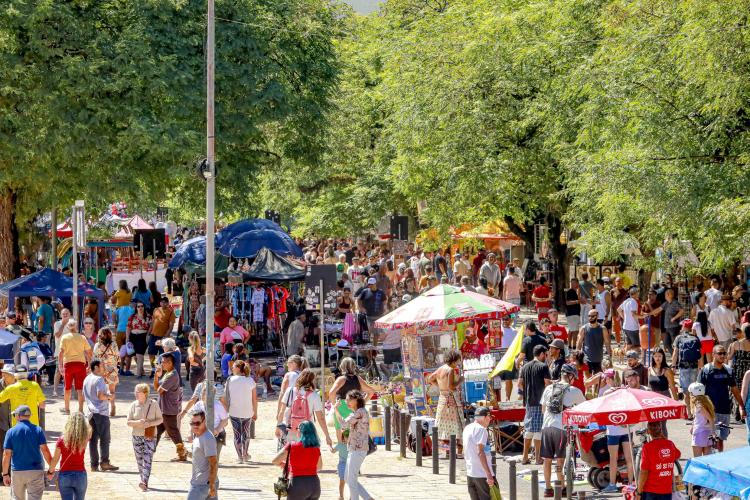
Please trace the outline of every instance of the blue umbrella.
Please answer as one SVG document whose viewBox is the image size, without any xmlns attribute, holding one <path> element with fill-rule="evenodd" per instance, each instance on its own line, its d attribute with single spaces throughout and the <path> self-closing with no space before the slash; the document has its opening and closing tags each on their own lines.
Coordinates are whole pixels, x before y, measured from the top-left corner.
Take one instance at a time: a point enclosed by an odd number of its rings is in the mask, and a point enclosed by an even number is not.
<svg viewBox="0 0 750 500">
<path fill-rule="evenodd" d="M 750 455 L 750 447 L 744 447 L 720 453 L 712 454 L 691 459 L 688 461 L 683 478 L 684 482 L 704 487 L 733 496 L 740 496 L 745 500 L 750 498 L 750 465 L 747 460 Z"/>
<path fill-rule="evenodd" d="M 224 244 L 228 245 L 231 240 L 243 233 L 254 230 L 267 229 L 278 231 L 283 231 L 281 227 L 273 221 L 265 219 L 243 219 L 227 226 L 216 234 L 216 242 L 217 248 L 221 248 Z"/>
<path fill-rule="evenodd" d="M 186 263 L 190 263 L 204 265 L 206 260 L 206 236 L 198 236 L 186 241 L 179 246 L 169 263 L 169 268 L 176 268 L 183 267 Z"/>
<path fill-rule="evenodd" d="M 254 258 L 261 249 L 265 247 L 279 255 L 284 256 L 289 256 L 302 257 L 303 253 L 299 246 L 294 242 L 290 236 L 282 231 L 278 231 L 269 229 L 259 229 L 245 232 L 224 243 L 219 250 L 222 254 L 237 258 Z"/>
</svg>

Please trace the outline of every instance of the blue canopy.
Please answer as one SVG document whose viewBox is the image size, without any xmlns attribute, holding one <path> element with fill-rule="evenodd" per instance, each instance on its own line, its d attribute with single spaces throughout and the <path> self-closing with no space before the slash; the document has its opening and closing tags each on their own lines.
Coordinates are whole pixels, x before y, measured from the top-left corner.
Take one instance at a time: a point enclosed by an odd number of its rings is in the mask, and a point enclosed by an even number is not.
<svg viewBox="0 0 750 500">
<path fill-rule="evenodd" d="M 12 306 L 16 297 L 45 296 L 56 298 L 68 298 L 73 296 L 73 279 L 62 273 L 48 268 L 44 268 L 39 271 L 13 280 L 0 285 L 0 296 L 8 297 L 8 303 Z M 78 298 L 93 297 L 98 301 L 100 318 L 104 311 L 104 292 L 100 289 L 85 283 L 78 283 Z"/>
<path fill-rule="evenodd" d="M 0 329 L 0 359 L 6 363 L 11 363 L 13 362 L 15 350 L 20 341 L 20 336 L 13 333 L 5 329 Z"/>
<path fill-rule="evenodd" d="M 683 479 L 687 483 L 697 485 L 734 496 L 739 496 L 744 500 L 750 500 L 750 460 L 750 446 L 691 459 L 687 463 Z"/>
<path fill-rule="evenodd" d="M 302 257 L 303 253 L 300 247 L 294 242 L 290 236 L 282 231 L 267 229 L 259 229 L 245 232 L 232 238 L 219 247 L 219 251 L 225 255 L 236 258 L 254 258 L 262 248 L 266 248 L 281 256 L 287 256 Z"/>
<path fill-rule="evenodd" d="M 273 221 L 265 219 L 243 219 L 227 226 L 216 234 L 216 244 L 218 249 L 224 244 L 243 233 L 250 231 L 262 229 L 268 229 L 283 232 L 283 229 Z"/>
<path fill-rule="evenodd" d="M 206 259 L 206 236 L 199 236 L 190 239 L 182 243 L 177 249 L 169 263 L 169 268 L 179 268 L 184 266 L 188 263 L 191 263 L 201 265 L 205 265 Z"/>
</svg>

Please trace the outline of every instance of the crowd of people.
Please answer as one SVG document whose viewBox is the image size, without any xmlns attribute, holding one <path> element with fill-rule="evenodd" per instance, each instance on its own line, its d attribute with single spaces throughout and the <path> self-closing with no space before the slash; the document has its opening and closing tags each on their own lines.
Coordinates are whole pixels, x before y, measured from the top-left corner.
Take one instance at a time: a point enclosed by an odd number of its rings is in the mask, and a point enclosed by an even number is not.
<svg viewBox="0 0 750 500">
<path fill-rule="evenodd" d="M 322 395 L 303 355 L 305 344 L 318 338 L 316 319 L 290 302 L 292 314 L 285 331 L 286 371 L 277 392 L 270 379 L 275 370 L 247 354 L 251 333 L 217 302 L 216 338 L 222 353 L 212 422 L 207 422 L 206 351 L 200 331 L 176 329 L 177 320 L 168 297 L 142 279 L 133 290 L 122 282 L 111 296 L 112 314 L 102 326 L 98 310 L 84 309 L 80 326 L 67 310 L 42 297 L 35 304 L 31 318 L 25 308 L 12 308 L 5 316 L 6 329 L 22 323 L 20 348 L 13 362 L 3 365 L 0 386 L 0 435 L 3 480 L 17 498 L 41 498 L 46 481 L 54 478 L 64 499 L 85 498 L 88 472 L 118 471 L 109 459 L 117 387 L 125 376 L 138 378 L 127 414 L 140 489 L 148 492 L 154 454 L 165 433 L 174 447 L 174 462 L 192 462 L 188 499 L 215 498 L 218 490 L 220 454 L 231 431 L 237 463 L 251 462 L 251 429 L 258 416 L 259 392 L 277 397 L 275 434 L 280 447 L 272 462 L 283 468 L 289 481 L 282 485 L 290 499 L 319 499 L 323 444 L 338 456 L 339 498 L 373 498 L 360 481 L 360 469 L 373 448 L 366 402 L 376 393 L 353 358 L 339 360 L 336 382 Z M 385 313 L 437 285 L 446 284 L 532 308 L 537 318 L 523 322 L 523 339 L 512 369 L 499 373 L 490 383 L 496 401 L 520 400 L 525 408 L 522 463 L 542 465 L 545 484 L 544 497 L 552 497 L 553 465 L 560 480 L 568 436 L 561 421 L 563 410 L 626 386 L 686 400 L 693 456 L 699 456 L 723 447 L 732 419 L 746 421 L 750 406 L 750 295 L 742 285 L 726 291 L 717 277 L 705 291 L 699 283 L 683 305 L 670 278 L 641 294 L 623 272 L 591 281 L 587 273 L 571 279 L 560 304 L 543 273 L 530 287 L 517 259 L 482 250 L 471 256 L 445 249 L 428 252 L 408 244 L 403 262 L 378 243 L 325 240 L 305 244 L 304 259 L 310 264 L 335 264 L 338 278 L 337 315 L 342 319 L 353 312 L 362 317 L 375 345 L 381 344 L 385 368 L 402 359 L 399 332 L 380 332 L 373 323 Z M 487 354 L 486 330 L 473 324 L 460 348 L 444 353 L 443 364 L 426 379 L 440 391 L 436 414 L 440 440 L 457 435 L 466 467 L 469 498 L 486 500 L 497 481 L 490 462 L 489 409 L 480 406 L 474 413 L 474 422 L 465 426 L 458 368 L 463 358 Z M 628 468 L 624 478 L 645 498 L 662 499 L 666 477 L 655 472 L 684 454 L 670 440 L 667 422 L 649 422 L 637 484 L 630 454 L 630 433 L 621 426 L 606 426 L 606 442 L 611 458 L 609 491 L 618 491 L 617 452 L 622 448 Z M 45 384 L 55 397 L 61 382 L 66 427 L 50 453 L 44 433 Z M 509 348 L 521 330 L 517 316 L 503 318 L 501 348 Z M 181 422 L 189 419 L 189 435 L 183 435 Z M 70 408 L 74 390 L 79 404 Z"/>
</svg>

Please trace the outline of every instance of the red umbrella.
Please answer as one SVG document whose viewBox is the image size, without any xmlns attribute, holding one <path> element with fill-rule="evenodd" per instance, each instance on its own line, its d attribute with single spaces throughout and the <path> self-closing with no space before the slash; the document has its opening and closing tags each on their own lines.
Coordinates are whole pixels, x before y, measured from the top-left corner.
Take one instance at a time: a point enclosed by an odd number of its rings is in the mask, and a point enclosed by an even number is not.
<svg viewBox="0 0 750 500">
<path fill-rule="evenodd" d="M 653 392 L 629 388 L 620 388 L 594 399 L 584 402 L 564 411 L 563 416 L 564 425 L 586 426 L 592 423 L 603 425 L 631 425 L 643 422 L 686 418 L 687 412 L 684 404 L 669 397 Z"/>
</svg>

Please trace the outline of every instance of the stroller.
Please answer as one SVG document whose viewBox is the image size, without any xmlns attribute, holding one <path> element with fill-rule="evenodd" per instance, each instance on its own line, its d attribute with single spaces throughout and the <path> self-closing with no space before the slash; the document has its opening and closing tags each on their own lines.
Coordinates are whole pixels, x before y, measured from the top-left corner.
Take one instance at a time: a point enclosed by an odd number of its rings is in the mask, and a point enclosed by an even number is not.
<svg viewBox="0 0 750 500">
<path fill-rule="evenodd" d="M 577 441 L 580 457 L 590 468 L 587 478 L 590 485 L 598 490 L 606 488 L 610 483 L 610 474 L 609 467 L 610 457 L 607 445 L 607 439 L 605 430 L 593 430 L 581 429 L 577 434 L 578 438 Z M 618 470 L 618 480 L 622 482 L 627 480 L 627 468 L 623 451 L 621 445 L 618 452 L 617 472 Z"/>
</svg>

